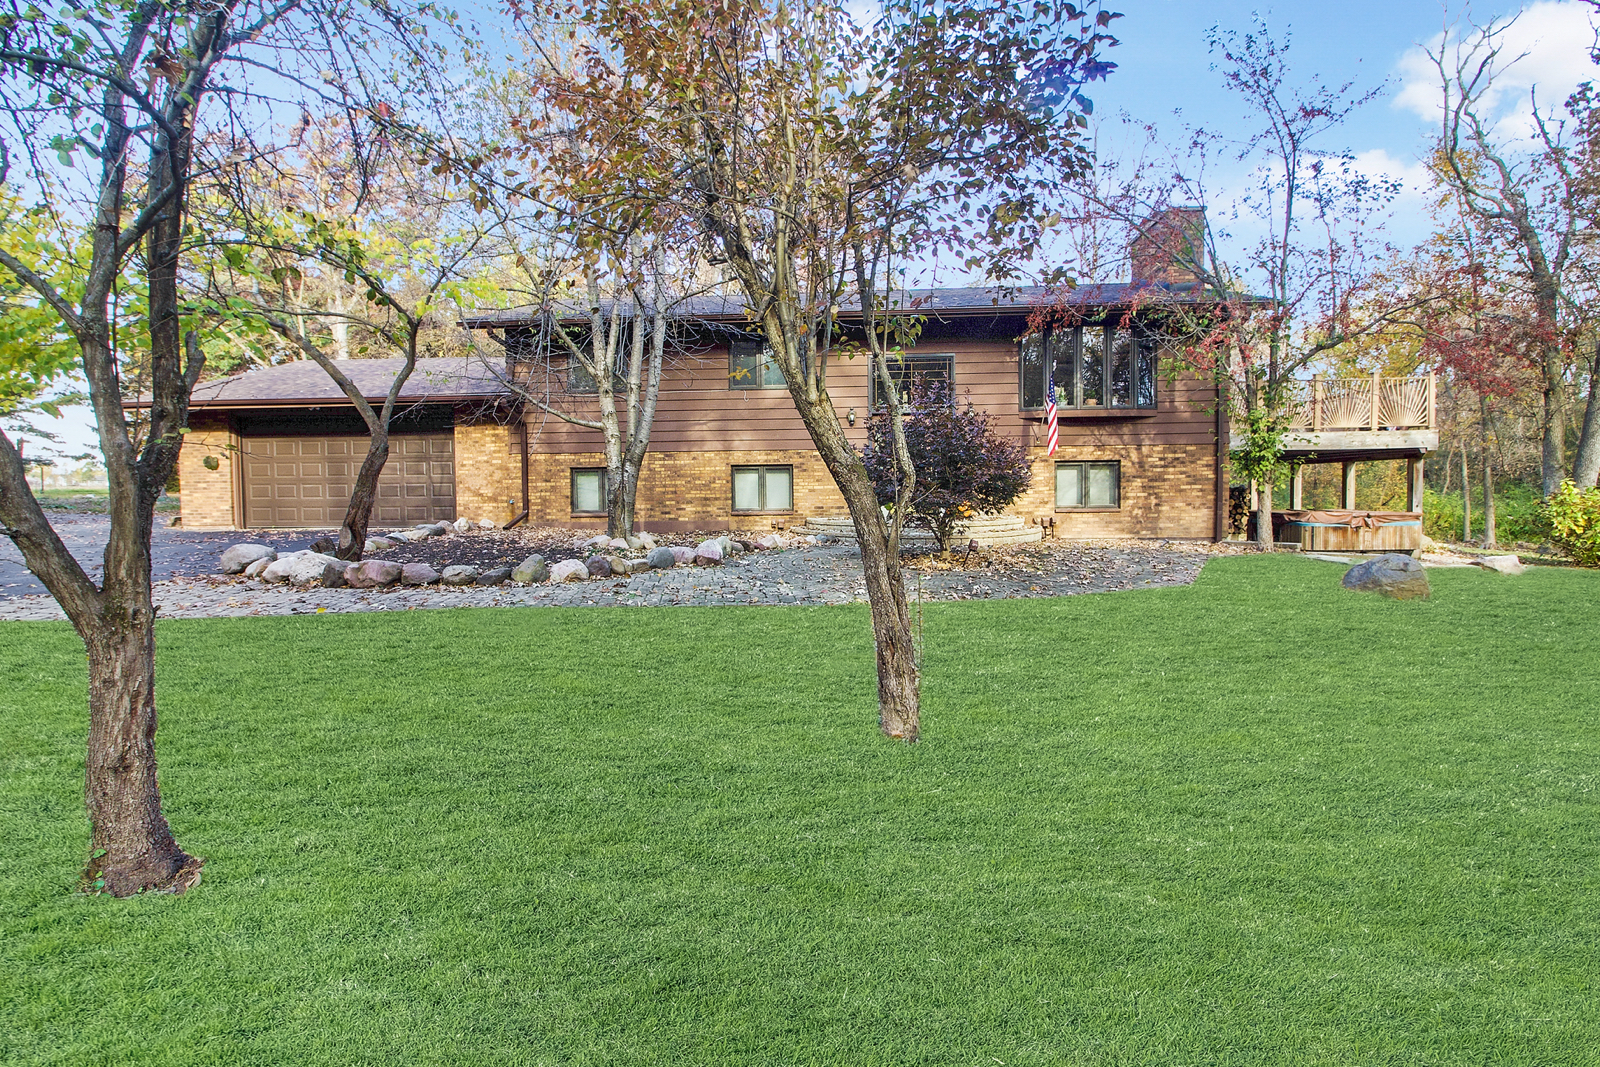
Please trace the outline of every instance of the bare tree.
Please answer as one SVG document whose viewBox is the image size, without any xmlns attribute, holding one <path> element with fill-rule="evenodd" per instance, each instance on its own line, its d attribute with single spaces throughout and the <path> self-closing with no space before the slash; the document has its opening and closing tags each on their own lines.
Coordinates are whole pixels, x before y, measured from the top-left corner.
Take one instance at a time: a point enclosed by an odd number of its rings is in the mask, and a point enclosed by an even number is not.
<svg viewBox="0 0 1600 1067">
<path fill-rule="evenodd" d="M 90 17 L 75 3 L 41 3 L 22 21 L 7 17 L 0 40 L 0 142 L 21 152 L 26 169 L 19 179 L 8 164 L 0 177 L 14 188 L 83 190 L 82 200 L 59 216 L 63 248 L 85 248 L 70 291 L 52 283 L 50 274 L 0 250 L 0 263 L 51 307 L 78 346 L 108 477 L 110 533 L 101 584 L 95 585 L 55 533 L 28 487 L 17 448 L 0 432 L 0 525 L 70 618 L 88 650 L 89 725 L 85 796 L 91 830 L 83 877 L 86 887 L 124 896 L 148 889 L 182 890 L 196 881 L 201 862 L 177 845 L 162 812 L 154 745 L 156 718 L 150 539 L 154 505 L 174 468 L 187 421 L 189 395 L 203 368 L 202 322 L 192 315 L 179 292 L 187 213 L 201 147 L 215 134 L 220 144 L 274 113 L 275 103 L 352 98 L 351 83 L 320 70 L 369 71 L 365 57 L 386 48 L 426 48 L 414 32 L 418 10 L 389 6 L 375 19 L 363 8 L 301 0 L 272 3 L 225 0 L 199 5 L 144 2 L 96 9 Z M 147 419 L 136 431 L 125 418 L 116 311 L 118 279 L 136 268 L 148 291 L 143 343 L 149 406 Z"/>
</svg>

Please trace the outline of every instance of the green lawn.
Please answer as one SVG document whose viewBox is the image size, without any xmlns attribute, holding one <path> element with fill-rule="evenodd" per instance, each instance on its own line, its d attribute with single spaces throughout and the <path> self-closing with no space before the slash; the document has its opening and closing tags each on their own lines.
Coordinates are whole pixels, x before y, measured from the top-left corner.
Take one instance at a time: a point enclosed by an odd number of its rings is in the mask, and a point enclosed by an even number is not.
<svg viewBox="0 0 1600 1067">
<path fill-rule="evenodd" d="M 1279 556 L 1214 560 L 1193 588 L 1041 600 L 929 605 L 923 745 L 901 747 L 876 738 L 866 612 L 862 608 L 520 609 L 163 623 L 161 634 L 162 776 L 170 818 L 184 846 L 209 858 L 202 886 L 185 896 L 117 901 L 71 895 L 82 852 L 83 652 L 66 625 L 0 623 L 0 1063 L 74 1064 L 1592 1064 L 1600 1061 L 1600 574 L 1545 568 L 1514 579 L 1477 571 L 1433 571 L 1434 600 L 1404 604 L 1340 591 L 1336 565 Z"/>
</svg>

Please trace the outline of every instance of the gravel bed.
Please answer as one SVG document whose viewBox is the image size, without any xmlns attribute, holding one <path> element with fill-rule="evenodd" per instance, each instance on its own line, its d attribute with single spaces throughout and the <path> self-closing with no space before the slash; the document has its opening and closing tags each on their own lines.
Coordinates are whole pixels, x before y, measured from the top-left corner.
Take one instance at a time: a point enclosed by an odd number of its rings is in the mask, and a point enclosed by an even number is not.
<svg viewBox="0 0 1600 1067">
<path fill-rule="evenodd" d="M 155 599 L 162 617 L 200 618 L 498 606 L 697 606 L 787 604 L 845 604 L 866 599 L 856 545 L 841 542 L 745 553 L 717 567 L 687 567 L 564 584 L 366 589 L 295 588 L 236 577 L 195 573 L 164 579 L 155 584 Z M 927 554 L 906 554 L 906 581 L 913 598 L 935 601 L 1055 596 L 1192 583 L 1209 553 L 1227 548 L 1191 542 L 1134 541 L 1048 542 L 982 550 L 944 560 Z M 456 562 L 487 566 L 517 563 L 536 550 L 552 562 L 576 557 L 577 530 L 536 529 L 482 532 L 395 547 L 380 554 L 395 562 L 425 562 L 439 569 Z M 0 620 L 64 618 L 48 595 L 0 596 Z M 317 534 L 302 531 L 265 537 L 250 533 L 227 534 L 226 542 L 257 541 L 284 550 L 305 547 Z M 696 544 L 700 535 L 681 535 L 662 543 Z M 207 537 L 216 552 L 224 546 Z"/>
</svg>

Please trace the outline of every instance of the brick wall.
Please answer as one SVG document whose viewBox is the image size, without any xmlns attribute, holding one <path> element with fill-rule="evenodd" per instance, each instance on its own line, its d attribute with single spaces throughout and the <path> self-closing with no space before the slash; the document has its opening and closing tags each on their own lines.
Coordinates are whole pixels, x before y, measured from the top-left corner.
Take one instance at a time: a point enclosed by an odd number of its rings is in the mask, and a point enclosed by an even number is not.
<svg viewBox="0 0 1600 1067">
<path fill-rule="evenodd" d="M 793 524 L 808 515 L 845 515 L 846 507 L 819 456 L 812 450 L 740 450 L 696 452 L 654 452 L 647 454 L 638 492 L 636 526 L 641 529 L 660 531 L 769 528 L 775 519 Z M 530 520 L 533 524 L 603 528 L 604 518 L 571 514 L 571 468 L 604 467 L 604 457 L 599 452 L 530 455 Z M 794 510 L 787 512 L 733 513 L 731 467 L 746 465 L 785 465 L 793 467 Z"/>
<path fill-rule="evenodd" d="M 1047 456 L 1041 446 L 1030 449 L 1034 479 L 1028 492 L 1009 511 L 1030 518 L 1054 515 L 1058 538 L 1130 537 L 1195 538 L 1208 540 L 1213 536 L 1214 500 L 1214 446 L 1153 444 L 1095 448 L 1060 448 L 1054 457 Z M 1106 510 L 1055 510 L 1054 469 L 1057 461 L 1120 461 L 1120 507 Z"/>
<path fill-rule="evenodd" d="M 187 529 L 227 529 L 235 527 L 234 493 L 239 481 L 238 466 L 241 461 L 238 438 L 230 432 L 224 419 L 191 418 L 190 432 L 184 436 L 178 460 L 182 525 Z M 217 470 L 210 470 L 204 462 L 208 456 L 216 460 Z"/>
<path fill-rule="evenodd" d="M 456 515 L 475 522 L 486 518 L 503 525 L 522 510 L 521 460 L 514 444 L 515 426 L 490 423 L 474 425 L 457 424 L 454 433 Z"/>
</svg>

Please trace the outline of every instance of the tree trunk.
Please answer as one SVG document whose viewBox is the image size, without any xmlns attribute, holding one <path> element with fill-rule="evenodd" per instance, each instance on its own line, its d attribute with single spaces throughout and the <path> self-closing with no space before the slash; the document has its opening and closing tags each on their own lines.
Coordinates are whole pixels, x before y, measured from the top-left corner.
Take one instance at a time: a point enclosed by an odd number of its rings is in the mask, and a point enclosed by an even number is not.
<svg viewBox="0 0 1600 1067">
<path fill-rule="evenodd" d="M 1546 354 L 1544 367 L 1543 412 L 1543 427 L 1541 469 L 1543 495 L 1547 498 L 1556 492 L 1565 476 L 1565 408 L 1563 403 L 1564 381 L 1558 348 Z"/>
<path fill-rule="evenodd" d="M 386 432 L 372 435 L 367 453 L 360 467 L 343 522 L 340 529 L 335 554 L 337 558 L 354 562 L 361 561 L 377 493 L 378 483 L 389 452 L 388 436 Z"/>
<path fill-rule="evenodd" d="M 1600 338 L 1597 337 L 1594 356 L 1591 363 L 1588 387 L 1588 395 L 1577 455 L 1575 461 L 1573 479 L 1578 488 L 1593 488 L 1600 480 Z"/>
<path fill-rule="evenodd" d="M 106 891 L 120 897 L 153 888 L 182 891 L 198 881 L 200 863 L 177 846 L 162 812 L 154 744 L 156 725 L 154 654 L 154 617 L 147 585 L 108 599 L 106 612 L 87 636 L 90 722 L 86 766 L 85 799 L 91 826 L 90 855 L 83 874 L 85 889 Z"/>
<path fill-rule="evenodd" d="M 1494 481 L 1492 471 L 1492 451 L 1489 412 L 1486 398 L 1480 398 L 1482 441 L 1481 457 L 1482 461 L 1482 482 L 1484 497 L 1484 530 L 1483 547 L 1495 547 L 1497 542 L 1496 517 L 1494 494 Z"/>
<path fill-rule="evenodd" d="M 825 393 L 820 403 L 810 404 L 799 390 L 792 389 L 797 408 L 824 462 L 846 501 L 857 537 L 874 630 L 880 727 L 885 736 L 915 743 L 920 736 L 920 682 L 908 602 L 896 545 L 891 548 L 883 514 L 864 463 L 850 444 Z"/>
<path fill-rule="evenodd" d="M 1258 494 L 1256 515 L 1257 519 L 1256 532 L 1256 545 L 1263 551 L 1269 550 L 1273 547 L 1272 504 L 1274 485 L 1271 481 L 1262 480 L 1257 483 Z"/>
<path fill-rule="evenodd" d="M 1462 536 L 1463 542 L 1469 541 L 1471 537 L 1471 504 L 1469 470 L 1467 448 L 1464 441 L 1460 450 L 1460 462 L 1463 498 L 1463 531 Z"/>
</svg>

